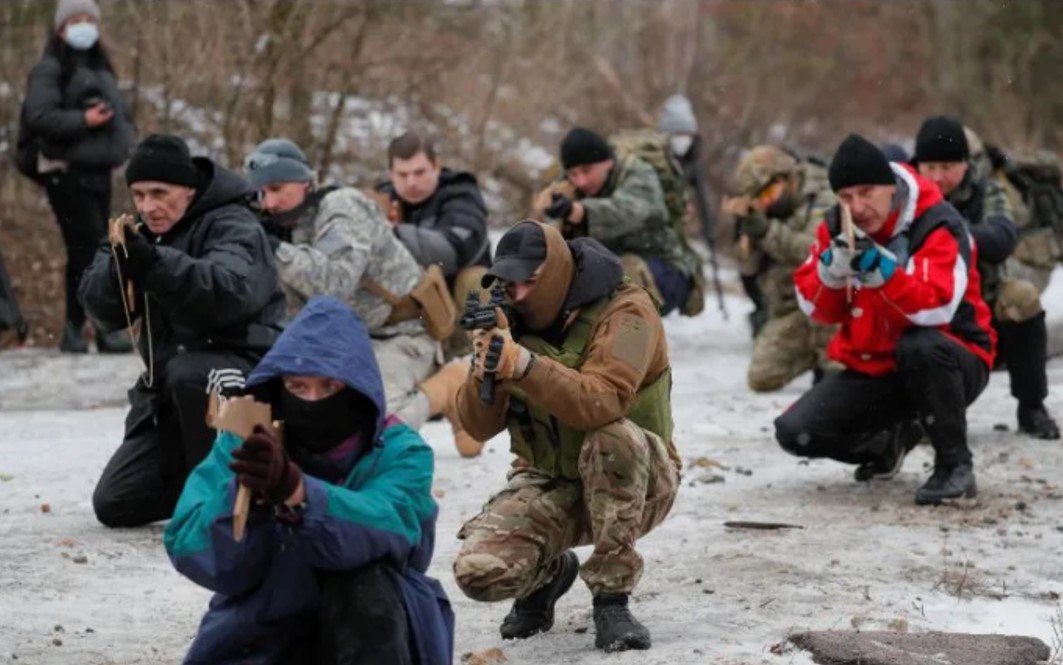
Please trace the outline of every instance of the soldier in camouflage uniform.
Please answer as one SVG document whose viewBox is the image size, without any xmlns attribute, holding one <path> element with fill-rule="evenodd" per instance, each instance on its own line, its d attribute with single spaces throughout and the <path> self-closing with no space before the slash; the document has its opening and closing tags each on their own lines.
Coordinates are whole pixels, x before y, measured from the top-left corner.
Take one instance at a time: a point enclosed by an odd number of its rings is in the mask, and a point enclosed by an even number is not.
<svg viewBox="0 0 1063 665">
<path fill-rule="evenodd" d="M 580 575 L 593 594 L 597 647 L 610 651 L 650 648 L 650 634 L 627 610 L 627 601 L 644 570 L 634 542 L 666 518 L 678 489 L 680 464 L 673 442 L 670 397 L 671 375 L 662 322 L 648 293 L 626 281 L 618 258 L 593 239 L 581 238 L 566 242 L 554 227 L 527 220 L 514 226 L 500 241 L 486 280 L 502 280 L 515 315 L 511 327 L 476 332 L 474 371 L 458 394 L 458 409 L 463 424 L 476 438 L 487 439 L 507 429 L 516 458 L 506 485 L 458 534 L 464 543 L 454 565 L 457 583 L 468 596 L 482 602 L 516 598 L 500 629 L 504 639 L 521 639 L 553 627 L 554 605 Z M 491 405 L 481 401 L 485 354 L 492 338 L 503 340 L 496 374 L 497 394 Z M 581 567 L 572 547 L 593 544 L 593 551 Z"/>
<path fill-rule="evenodd" d="M 917 135 L 915 161 L 921 174 L 935 182 L 947 199 L 966 219 L 977 248 L 978 269 L 982 282 L 983 299 L 991 306 L 994 327 L 998 335 L 998 353 L 1008 369 L 1012 394 L 1018 401 L 1017 417 L 1020 430 L 1041 439 L 1060 439 L 1058 427 L 1043 405 L 1047 394 L 1047 333 L 1044 312 L 1037 287 L 1029 282 L 1006 275 L 1005 263 L 1016 247 L 1018 233 L 1008 197 L 997 181 L 986 174 L 984 167 L 973 161 L 965 130 L 958 120 L 943 115 L 926 119 Z"/>
<path fill-rule="evenodd" d="M 589 130 L 577 127 L 570 131 L 561 143 L 560 157 L 567 181 L 572 185 L 572 197 L 561 191 L 553 191 L 551 203 L 544 211 L 547 216 L 562 222 L 566 237 L 584 236 L 594 238 L 621 257 L 626 274 L 636 283 L 646 288 L 659 300 L 661 314 L 667 314 L 685 304 L 694 286 L 694 270 L 700 270 L 700 263 L 686 251 L 679 230 L 673 226 L 659 177 L 654 167 L 633 153 L 619 158 L 613 147 L 601 136 Z"/>
<path fill-rule="evenodd" d="M 1009 278 L 1031 282 L 1041 294 L 1046 289 L 1056 266 L 1063 261 L 1063 237 L 1049 220 L 1039 219 L 1035 210 L 1030 207 L 1028 198 L 1012 180 L 1013 175 L 1008 172 L 1017 167 L 1021 169 L 1034 165 L 1040 173 L 1039 182 L 1053 182 L 1056 189 L 1060 188 L 1060 163 L 1058 157 L 1050 151 L 1039 150 L 1030 154 L 1015 156 L 1007 155 L 997 147 L 984 144 L 976 133 L 965 127 L 965 132 L 971 157 L 971 162 L 980 176 L 991 178 L 1003 189 L 1012 210 L 1012 217 L 1018 230 L 1018 242 L 1014 251 L 1007 261 L 1005 271 Z"/>
<path fill-rule="evenodd" d="M 748 152 L 739 165 L 736 179 L 739 196 L 725 201 L 725 210 L 735 216 L 737 233 L 741 236 L 740 249 L 742 274 L 756 277 L 758 288 L 765 297 L 767 320 L 755 338 L 753 354 L 747 375 L 748 386 L 757 393 L 778 390 L 806 371 L 813 370 L 818 378 L 827 370 L 837 366 L 826 358 L 825 348 L 836 328 L 811 321 L 799 310 L 793 285 L 793 272 L 807 257 L 817 227 L 836 200 L 827 183 L 825 169 L 811 163 L 799 163 L 794 157 L 774 146 L 759 146 Z"/>
<path fill-rule="evenodd" d="M 423 278 L 423 271 L 397 236 L 377 205 L 359 190 L 347 187 L 314 187 L 314 176 L 300 147 L 285 139 L 269 139 L 258 146 L 245 162 L 248 180 L 258 189 L 276 259 L 278 275 L 293 314 L 314 295 L 330 295 L 347 302 L 367 326 L 382 375 L 388 410 L 416 429 L 438 412 L 452 414 L 453 400 L 470 366 L 466 363 L 449 363 L 436 374 L 438 347 L 413 308 L 395 306 L 389 300 L 405 298 Z M 454 421 L 456 443 L 463 455 L 477 455 L 483 444 L 471 440 Z"/>
</svg>

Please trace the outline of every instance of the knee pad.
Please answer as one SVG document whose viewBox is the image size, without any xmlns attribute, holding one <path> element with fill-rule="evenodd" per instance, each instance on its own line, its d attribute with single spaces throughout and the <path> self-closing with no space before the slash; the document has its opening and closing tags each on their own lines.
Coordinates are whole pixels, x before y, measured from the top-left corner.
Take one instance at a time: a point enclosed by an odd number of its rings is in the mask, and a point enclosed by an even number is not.
<svg viewBox="0 0 1063 665">
<path fill-rule="evenodd" d="M 999 321 L 1019 323 L 1032 319 L 1044 311 L 1037 286 L 1025 280 L 1007 279 L 1002 282 L 999 293 L 993 308 L 995 318 Z"/>
</svg>

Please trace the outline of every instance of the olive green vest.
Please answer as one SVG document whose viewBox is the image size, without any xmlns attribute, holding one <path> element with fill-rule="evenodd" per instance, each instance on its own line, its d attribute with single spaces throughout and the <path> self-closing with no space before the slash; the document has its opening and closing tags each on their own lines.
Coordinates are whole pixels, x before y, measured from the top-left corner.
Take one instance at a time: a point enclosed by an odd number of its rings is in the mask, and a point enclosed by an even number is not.
<svg viewBox="0 0 1063 665">
<path fill-rule="evenodd" d="M 512 387 L 510 393 L 506 422 L 511 439 L 511 449 L 513 453 L 528 461 L 538 469 L 558 478 L 577 479 L 579 458 L 586 433 L 563 423 L 543 408 L 530 402 L 519 388 Z M 612 298 L 608 296 L 582 310 L 576 321 L 571 324 L 560 347 L 553 346 L 538 336 L 526 335 L 520 337 L 519 343 L 537 355 L 557 362 L 568 368 L 579 369 L 582 365 L 591 334 L 600 316 Z M 637 392 L 625 417 L 640 427 L 656 434 L 665 442 L 671 441 L 673 430 L 670 398 L 671 384 L 671 373 L 669 368 L 656 381 Z"/>
</svg>

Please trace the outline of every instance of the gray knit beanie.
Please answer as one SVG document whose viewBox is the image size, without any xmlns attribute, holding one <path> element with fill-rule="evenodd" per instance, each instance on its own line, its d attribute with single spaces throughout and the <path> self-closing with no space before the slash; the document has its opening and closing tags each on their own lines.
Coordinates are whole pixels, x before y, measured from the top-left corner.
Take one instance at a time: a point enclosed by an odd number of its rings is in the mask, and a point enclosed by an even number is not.
<svg viewBox="0 0 1063 665">
<path fill-rule="evenodd" d="M 313 182 L 314 174 L 303 151 L 291 140 L 283 138 L 273 138 L 262 141 L 245 160 L 244 167 L 247 178 L 255 189 L 260 189 L 267 185 L 284 182 Z"/>
<path fill-rule="evenodd" d="M 690 101 L 684 96 L 680 94 L 675 94 L 668 98 L 663 107 L 659 118 L 658 127 L 659 131 L 666 134 L 683 134 L 696 135 L 698 131 L 697 120 Z"/>
<path fill-rule="evenodd" d="M 92 16 L 98 24 L 100 20 L 101 14 L 98 4 L 93 0 L 59 0 L 54 17 L 54 30 L 59 31 L 69 19 L 76 15 L 83 14 Z"/>
</svg>

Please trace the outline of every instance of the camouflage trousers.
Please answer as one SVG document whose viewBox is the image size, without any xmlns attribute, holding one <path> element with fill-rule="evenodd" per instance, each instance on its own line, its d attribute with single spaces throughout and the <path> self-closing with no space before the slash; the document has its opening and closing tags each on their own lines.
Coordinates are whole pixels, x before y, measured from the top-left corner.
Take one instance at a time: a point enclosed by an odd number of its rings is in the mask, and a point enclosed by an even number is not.
<svg viewBox="0 0 1063 665">
<path fill-rule="evenodd" d="M 747 382 L 751 390 L 758 392 L 768 392 L 781 389 L 798 376 L 811 369 L 832 370 L 841 367 L 826 358 L 826 346 L 836 330 L 836 326 L 825 326 L 812 322 L 801 310 L 795 310 L 788 314 L 768 320 L 756 337 L 751 361 L 747 374 Z"/>
<path fill-rule="evenodd" d="M 455 579 L 465 594 L 478 601 L 492 601 L 526 597 L 550 581 L 556 571 L 560 556 L 573 547 L 594 544 L 593 552 L 580 568 L 580 575 L 592 592 L 629 592 L 639 583 L 644 561 L 635 548 L 635 541 L 658 525 L 670 511 L 680 483 L 679 462 L 673 445 L 623 419 L 588 434 L 580 454 L 578 481 L 552 477 L 518 459 L 509 475 L 507 487 L 490 499 L 482 512 L 464 525 L 457 536 L 464 541 L 454 564 Z"/>
<path fill-rule="evenodd" d="M 437 356 L 437 343 L 426 333 L 414 335 L 401 334 L 385 338 L 372 338 L 371 343 L 381 374 L 388 413 L 393 414 L 414 429 L 420 429 L 430 415 L 430 404 L 427 396 L 420 388 L 420 384 L 435 371 Z"/>
</svg>

